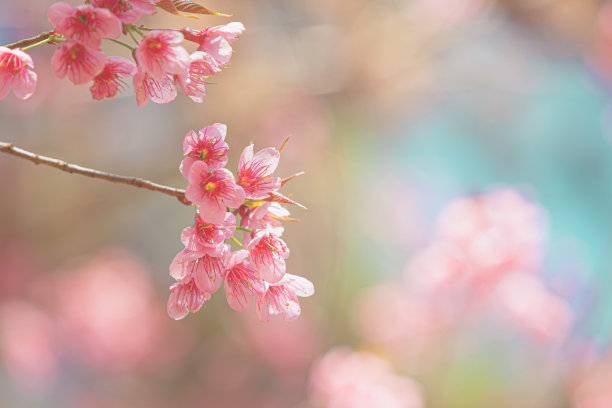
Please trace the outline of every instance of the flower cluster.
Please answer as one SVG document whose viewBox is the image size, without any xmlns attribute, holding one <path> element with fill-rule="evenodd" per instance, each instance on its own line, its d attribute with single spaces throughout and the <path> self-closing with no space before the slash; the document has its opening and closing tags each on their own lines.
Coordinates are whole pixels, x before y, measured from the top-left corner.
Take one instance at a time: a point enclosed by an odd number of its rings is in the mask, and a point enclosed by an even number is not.
<svg viewBox="0 0 612 408">
<path fill-rule="evenodd" d="M 152 30 L 136 24 L 144 14 L 155 14 L 158 0 L 93 0 L 75 8 L 64 2 L 53 3 L 48 10 L 48 18 L 55 28 L 53 34 L 44 41 L 61 43 L 52 57 L 52 69 L 58 78 L 66 77 L 76 85 L 89 83 L 92 97 L 97 100 L 112 98 L 127 88 L 126 80 L 132 80 L 138 106 L 143 107 L 150 101 L 157 103 L 168 103 L 176 98 L 178 86 L 185 95 L 197 102 L 202 102 L 205 95 L 205 86 L 211 75 L 219 73 L 229 62 L 233 51 L 230 44 L 244 31 L 244 26 L 238 22 L 207 28 L 200 31 L 189 28 L 178 30 Z M 31 58 L 20 49 L 11 50 L 0 46 L 0 100 L 13 88 L 16 96 L 24 100 L 33 94 L 36 83 L 36 79 Z M 111 40 L 130 49 L 135 62 L 116 56 L 106 56 L 100 48 L 102 39 Z M 197 43 L 198 49 L 190 54 L 180 44 L 185 40 Z M 136 45 L 132 46 L 116 39 L 124 34 L 129 36 Z M 183 2 L 193 7 L 197 4 L 190 2 Z M 216 14 L 203 8 L 207 14 Z"/>
<path fill-rule="evenodd" d="M 228 146 L 225 140 L 227 126 L 217 123 L 202 129 L 197 133 L 191 130 L 185 137 L 183 144 L 185 157 L 181 163 L 180 170 L 189 183 L 185 192 L 186 198 L 196 206 L 195 224 L 182 230 L 181 239 L 185 248 L 177 254 L 170 266 L 170 275 L 178 281 L 170 287 L 170 296 L 168 302 L 168 314 L 175 319 L 181 319 L 191 312 L 198 311 L 223 282 L 228 304 L 236 311 L 245 311 L 255 302 L 258 319 L 266 321 L 272 316 L 279 316 L 289 320 L 297 318 L 301 312 L 297 296 L 307 297 L 314 293 L 313 284 L 306 279 L 286 273 L 286 260 L 289 256 L 289 249 L 281 237 L 283 232 L 281 221 L 290 221 L 289 212 L 279 203 L 299 204 L 277 192 L 286 181 L 272 175 L 280 160 L 280 151 L 270 146 L 255 153 L 252 144 L 244 149 L 240 158 L 237 179 L 226 167 Z M 236 229 L 244 232 L 242 244 L 235 236 Z M 228 240 L 233 241 L 240 249 L 233 252 Z"/>
</svg>

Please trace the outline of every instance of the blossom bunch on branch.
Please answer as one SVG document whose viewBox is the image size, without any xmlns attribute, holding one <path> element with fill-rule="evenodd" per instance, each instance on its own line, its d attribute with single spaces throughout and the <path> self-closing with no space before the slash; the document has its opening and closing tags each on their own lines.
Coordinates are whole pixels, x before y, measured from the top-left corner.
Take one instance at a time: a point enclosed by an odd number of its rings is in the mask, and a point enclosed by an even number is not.
<svg viewBox="0 0 612 408">
<path fill-rule="evenodd" d="M 183 140 L 184 158 L 179 168 L 189 184 L 185 191 L 144 180 L 100 171 L 29 152 L 10 143 L 0 142 L 0 152 L 72 173 L 147 189 L 176 197 L 181 203 L 196 206 L 195 224 L 183 230 L 181 239 L 185 247 L 170 264 L 170 275 L 177 280 L 170 288 L 167 313 L 177 320 L 200 309 L 223 282 L 229 306 L 238 311 L 247 310 L 254 302 L 259 320 L 268 320 L 275 315 L 292 321 L 300 315 L 298 296 L 310 296 L 315 292 L 312 283 L 301 277 L 287 274 L 285 261 L 289 256 L 289 249 L 281 237 L 284 229 L 281 221 L 295 221 L 281 204 L 303 206 L 278 191 L 294 175 L 285 179 L 273 176 L 283 148 L 266 148 L 255 153 L 253 143 L 242 150 L 236 178 L 226 167 L 227 161 L 226 125 L 216 123 L 197 132 L 190 131 Z M 145 106 L 148 102 L 165 103 L 175 99 L 178 86 L 184 94 L 196 102 L 202 102 L 208 79 L 228 65 L 233 51 L 231 44 L 244 30 L 242 23 L 237 22 L 196 30 L 188 27 L 181 29 L 151 29 L 137 24 L 143 15 L 154 14 L 158 8 L 170 13 L 219 14 L 189 0 L 89 0 L 83 5 L 75 7 L 63 2 L 54 3 L 48 10 L 49 21 L 55 26 L 54 30 L 0 48 L 0 100 L 12 90 L 19 99 L 27 99 L 33 94 L 37 79 L 32 59 L 25 51 L 47 43 L 57 45 L 51 65 L 58 78 L 66 77 L 76 85 L 89 83 L 92 97 L 97 100 L 114 97 L 127 87 L 125 81 L 131 76 L 138 106 Z M 134 61 L 104 54 L 99 47 L 104 39 L 126 46 L 131 52 Z M 190 54 L 180 45 L 184 40 L 197 43 L 197 50 Z M 128 36 L 135 44 L 130 45 L 118 39 L 121 35 Z M 235 235 L 237 230 L 243 232 L 242 243 Z M 233 252 L 230 242 L 238 247 Z"/>
<path fill-rule="evenodd" d="M 143 15 L 152 15 L 159 9 L 175 14 L 185 11 L 190 13 L 222 15 L 190 1 L 180 0 L 92 0 L 83 5 L 74 7 L 64 2 L 53 3 L 48 10 L 48 18 L 55 28 L 38 36 L 5 46 L 0 48 L 0 99 L 5 97 L 12 87 L 17 98 L 27 99 L 34 93 L 37 79 L 32 59 L 25 51 L 46 43 L 58 45 L 51 62 L 55 75 L 60 78 L 66 77 L 76 85 L 89 84 L 92 97 L 97 100 L 112 98 L 127 88 L 126 81 L 131 77 L 138 106 L 143 107 L 150 101 L 157 103 L 167 103 L 176 99 L 178 86 L 185 95 L 197 102 L 202 102 L 205 95 L 205 87 L 211 76 L 220 72 L 229 63 L 233 50 L 230 44 L 244 31 L 244 26 L 238 22 L 197 30 L 187 27 L 180 29 L 153 29 L 137 24 Z M 112 41 L 130 49 L 133 61 L 117 56 L 107 56 L 100 48 L 102 40 Z M 197 50 L 190 55 L 182 45 L 183 40 L 197 44 Z M 128 39 L 119 40 L 122 35 Z"/>
<path fill-rule="evenodd" d="M 252 143 L 244 149 L 240 158 L 237 179 L 226 167 L 228 146 L 225 140 L 226 128 L 224 124 L 216 123 L 199 131 L 187 133 L 183 143 L 185 157 L 181 163 L 180 170 L 189 183 L 184 196 L 196 206 L 195 224 L 182 230 L 181 240 L 185 248 L 177 254 L 170 267 L 170 274 L 178 281 L 170 287 L 171 294 L 168 303 L 168 313 L 172 318 L 181 319 L 189 313 L 198 311 L 223 282 L 228 304 L 234 309 L 240 311 L 248 310 L 255 301 L 257 317 L 261 320 L 268 320 L 272 316 L 279 316 L 289 320 L 297 318 L 301 312 L 297 296 L 305 297 L 314 294 L 313 284 L 304 278 L 286 273 L 286 260 L 289 256 L 289 249 L 281 237 L 284 230 L 281 221 L 295 221 L 281 203 L 303 206 L 277 191 L 291 178 L 283 180 L 272 175 L 278 165 L 282 149 L 268 147 L 255 153 Z M 244 231 L 242 243 L 235 236 L 237 230 Z M 233 242 L 239 249 L 232 252 L 229 242 Z"/>
</svg>

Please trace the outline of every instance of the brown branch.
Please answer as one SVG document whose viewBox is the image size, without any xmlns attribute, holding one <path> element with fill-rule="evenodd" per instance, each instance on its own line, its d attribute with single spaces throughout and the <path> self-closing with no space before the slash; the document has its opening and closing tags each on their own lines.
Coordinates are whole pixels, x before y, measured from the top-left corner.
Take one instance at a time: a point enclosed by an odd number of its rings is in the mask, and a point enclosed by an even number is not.
<svg viewBox="0 0 612 408">
<path fill-rule="evenodd" d="M 0 142 L 0 152 L 16 156 L 30 161 L 36 164 L 44 164 L 70 173 L 74 173 L 93 178 L 103 179 L 115 183 L 120 183 L 159 192 L 168 195 L 176 197 L 182 203 L 186 205 L 193 205 L 185 197 L 185 191 L 167 186 L 154 183 L 144 179 L 133 177 L 123 176 L 83 167 L 75 164 L 68 163 L 58 159 L 42 156 L 19 148 L 10 143 Z"/>
<path fill-rule="evenodd" d="M 7 48 L 12 49 L 18 48 L 22 48 L 38 43 L 47 39 L 56 33 L 53 31 L 48 31 L 40 34 L 34 37 L 21 40 L 4 46 Z"/>
</svg>

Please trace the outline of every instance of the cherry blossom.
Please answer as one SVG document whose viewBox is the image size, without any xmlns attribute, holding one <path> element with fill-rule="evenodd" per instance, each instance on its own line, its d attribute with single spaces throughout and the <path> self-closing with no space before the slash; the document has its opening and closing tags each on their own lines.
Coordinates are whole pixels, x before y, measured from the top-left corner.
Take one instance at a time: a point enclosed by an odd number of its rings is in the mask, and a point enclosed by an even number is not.
<svg viewBox="0 0 612 408">
<path fill-rule="evenodd" d="M 191 251 L 185 249 L 178 253 L 170 265 L 170 275 L 180 282 L 187 282 L 192 279 L 200 290 L 210 293 L 216 292 L 220 286 L 225 273 L 225 264 L 231 248 L 226 244 L 222 244 L 219 250 L 213 250 Z"/>
<path fill-rule="evenodd" d="M 124 24 L 134 24 L 141 18 L 142 14 L 154 14 L 156 10 L 152 0 L 91 0 L 91 4 L 96 7 L 105 8 L 109 10 Z"/>
<path fill-rule="evenodd" d="M 289 257 L 289 250 L 285 242 L 269 230 L 263 230 L 257 232 L 244 248 L 249 251 L 252 261 L 260 275 L 266 282 L 272 283 L 280 281 L 285 273 L 286 269 L 285 259 Z"/>
<path fill-rule="evenodd" d="M 34 66 L 31 57 L 20 49 L 11 49 L 0 46 L 0 100 L 6 97 L 12 88 L 15 96 L 20 99 L 24 100 L 29 98 L 35 91 L 37 79 L 37 75 L 34 71 Z"/>
<path fill-rule="evenodd" d="M 186 198 L 199 207 L 199 211 L 200 215 L 204 221 L 215 224 L 220 224 L 225 220 L 226 207 L 237 208 L 244 201 L 245 197 L 243 189 L 235 184 L 234 178 L 233 174 L 224 168 L 220 169 L 215 169 L 209 172 L 206 163 L 199 161 L 192 165 L 188 177 L 189 184 L 185 192 Z"/>
<path fill-rule="evenodd" d="M 239 160 L 238 179 L 238 184 L 243 187 L 247 198 L 253 200 L 264 199 L 268 197 L 270 193 L 278 190 L 281 186 L 281 179 L 278 177 L 270 177 L 278 165 L 280 157 L 280 153 L 277 149 L 270 147 L 261 150 L 254 155 L 253 152 L 253 144 L 249 144 L 243 151 Z"/>
<path fill-rule="evenodd" d="M 52 4 L 48 11 L 48 17 L 50 22 L 56 26 L 57 31 L 89 48 L 93 48 L 97 49 L 99 47 L 101 38 L 116 38 L 121 35 L 121 23 L 118 18 L 105 8 L 98 8 L 91 5 L 84 5 L 74 8 L 69 4 L 62 2 Z"/>
<path fill-rule="evenodd" d="M 280 220 L 291 221 L 296 221 L 293 219 L 289 218 L 290 212 L 278 203 L 274 202 L 266 202 L 253 208 L 245 206 L 240 206 L 240 213 L 242 217 L 241 226 L 249 229 L 256 230 L 267 229 L 279 237 L 284 233 L 284 228 Z"/>
<path fill-rule="evenodd" d="M 97 100 L 101 100 L 104 98 L 113 98 L 121 91 L 127 87 L 125 83 L 121 78 L 131 77 L 135 74 L 137 70 L 135 65 L 131 62 L 119 57 L 109 57 L 103 69 L 94 79 L 90 89 L 93 98 Z"/>
<path fill-rule="evenodd" d="M 171 293 L 168 302 L 167 309 L 169 316 L 176 320 L 179 320 L 183 318 L 190 312 L 195 313 L 204 305 L 206 301 L 210 299 L 210 294 L 199 289 L 194 280 L 192 279 L 185 283 L 178 282 L 169 287 Z"/>
<path fill-rule="evenodd" d="M 222 244 L 227 239 L 231 239 L 236 229 L 236 218 L 233 213 L 227 212 L 222 224 L 214 224 L 203 221 L 200 215 L 196 213 L 194 226 L 187 227 L 182 231 L 181 240 L 185 247 L 191 251 L 200 251 L 206 248 L 211 249 L 215 248 Z"/>
<path fill-rule="evenodd" d="M 314 294 L 314 287 L 312 283 L 305 278 L 289 274 L 285 274 L 279 282 L 268 286 L 265 295 L 257 297 L 256 312 L 258 318 L 263 321 L 267 321 L 273 316 L 278 316 L 288 320 L 293 320 L 300 316 L 301 310 L 297 297 L 308 297 Z"/>
<path fill-rule="evenodd" d="M 213 67 L 214 63 L 208 55 L 200 51 L 196 51 L 190 55 L 190 63 L 188 73 L 187 75 L 176 76 L 176 79 L 184 95 L 187 96 L 195 102 L 202 103 L 205 95 L 205 86 L 210 75 L 217 73 Z"/>
<path fill-rule="evenodd" d="M 200 130 L 197 134 L 193 131 L 188 132 L 183 141 L 183 150 L 186 157 L 181 163 L 180 170 L 186 179 L 192 166 L 195 161 L 202 161 L 206 163 L 209 169 L 223 168 L 227 162 L 227 153 L 229 148 L 225 140 L 227 128 L 225 124 L 216 123 Z"/>
<path fill-rule="evenodd" d="M 183 40 L 183 35 L 176 31 L 156 30 L 150 32 L 141 42 L 135 52 L 139 66 L 154 79 L 159 81 L 164 80 L 168 74 L 183 76 L 188 74 L 191 61 L 188 53 L 183 47 L 179 45 Z"/>
<path fill-rule="evenodd" d="M 254 268 L 246 259 L 249 254 L 247 250 L 240 250 L 231 254 L 226 263 L 225 290 L 228 303 L 234 310 L 240 311 L 244 311 L 250 308 L 254 297 L 263 295 L 266 290 L 264 282 L 262 282 Z"/>
<path fill-rule="evenodd" d="M 245 29 L 243 24 L 239 22 L 232 22 L 225 25 L 209 27 L 202 31 L 195 30 L 188 28 L 183 31 L 186 39 L 195 42 L 199 44 L 198 50 L 203 51 L 211 58 L 214 63 L 212 67 L 218 73 L 224 66 L 228 64 L 233 52 L 232 48 L 230 44 L 242 34 Z"/>
<path fill-rule="evenodd" d="M 162 80 L 157 80 L 153 78 L 146 72 L 139 68 L 133 78 L 133 85 L 137 100 L 137 104 L 140 108 L 146 106 L 149 100 L 155 103 L 159 103 L 161 104 L 168 103 L 175 99 L 177 95 L 177 91 L 172 78 L 170 75 L 165 76 Z"/>
<path fill-rule="evenodd" d="M 101 72 L 106 63 L 106 57 L 102 52 L 88 48 L 84 45 L 75 41 L 69 41 L 59 46 L 53 56 L 52 61 L 52 67 L 57 77 L 60 78 L 67 76 L 70 81 L 77 85 L 86 83 L 90 81 Z"/>
</svg>

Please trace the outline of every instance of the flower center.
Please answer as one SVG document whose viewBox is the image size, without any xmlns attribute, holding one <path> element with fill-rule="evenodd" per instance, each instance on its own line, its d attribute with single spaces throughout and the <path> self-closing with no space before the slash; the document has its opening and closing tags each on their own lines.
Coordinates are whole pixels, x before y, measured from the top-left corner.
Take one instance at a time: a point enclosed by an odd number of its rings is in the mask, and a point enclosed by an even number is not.
<svg viewBox="0 0 612 408">
<path fill-rule="evenodd" d="M 209 192 L 213 191 L 216 187 L 216 184 L 212 182 L 208 182 L 204 187 L 205 190 Z"/>
</svg>

